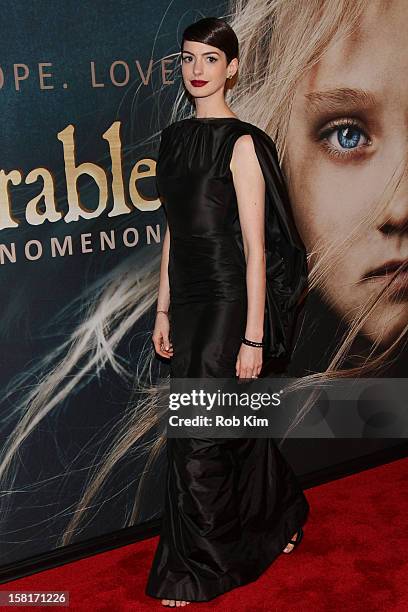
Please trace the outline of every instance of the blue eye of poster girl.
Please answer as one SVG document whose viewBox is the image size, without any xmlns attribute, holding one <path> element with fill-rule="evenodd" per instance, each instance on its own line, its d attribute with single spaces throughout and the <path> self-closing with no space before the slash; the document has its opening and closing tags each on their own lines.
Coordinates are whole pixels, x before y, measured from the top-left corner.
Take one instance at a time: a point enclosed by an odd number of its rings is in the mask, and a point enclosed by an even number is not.
<svg viewBox="0 0 408 612">
<path fill-rule="evenodd" d="M 338 143 L 345 148 L 353 148 L 360 144 L 360 139 L 362 135 L 361 131 L 353 127 L 348 126 L 337 129 L 336 131 Z"/>
</svg>

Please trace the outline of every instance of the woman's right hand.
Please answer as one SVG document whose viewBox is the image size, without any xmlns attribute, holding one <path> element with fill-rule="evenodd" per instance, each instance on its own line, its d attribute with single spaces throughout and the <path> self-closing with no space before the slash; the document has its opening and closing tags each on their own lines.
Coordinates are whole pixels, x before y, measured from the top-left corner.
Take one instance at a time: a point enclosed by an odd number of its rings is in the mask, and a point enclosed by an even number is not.
<svg viewBox="0 0 408 612">
<path fill-rule="evenodd" d="M 171 358 L 173 355 L 173 350 L 172 345 L 169 339 L 170 331 L 170 326 L 169 319 L 167 314 L 163 312 L 157 312 L 156 317 L 155 325 L 152 337 L 153 342 L 156 353 L 163 357 L 167 358 Z"/>
</svg>

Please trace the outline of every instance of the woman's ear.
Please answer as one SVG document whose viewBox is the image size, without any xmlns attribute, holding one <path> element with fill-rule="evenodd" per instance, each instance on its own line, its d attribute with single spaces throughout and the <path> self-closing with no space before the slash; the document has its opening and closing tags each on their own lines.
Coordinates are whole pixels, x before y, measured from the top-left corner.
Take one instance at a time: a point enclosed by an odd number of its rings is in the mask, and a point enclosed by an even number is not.
<svg viewBox="0 0 408 612">
<path fill-rule="evenodd" d="M 227 71 L 227 78 L 232 78 L 237 73 L 238 69 L 238 60 L 239 59 L 235 58 L 229 63 Z"/>
</svg>

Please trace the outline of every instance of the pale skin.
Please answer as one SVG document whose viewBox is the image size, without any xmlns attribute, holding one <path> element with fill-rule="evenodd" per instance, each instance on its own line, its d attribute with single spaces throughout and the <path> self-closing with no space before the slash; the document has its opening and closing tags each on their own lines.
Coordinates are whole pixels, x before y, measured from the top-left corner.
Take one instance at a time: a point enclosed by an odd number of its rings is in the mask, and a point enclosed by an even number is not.
<svg viewBox="0 0 408 612">
<path fill-rule="evenodd" d="M 230 164 L 236 194 L 246 262 L 246 275 L 248 304 L 245 337 L 255 341 L 261 341 L 263 336 L 264 311 L 266 284 L 264 241 L 264 224 L 265 184 L 251 135 L 243 135 L 236 140 Z M 238 71 L 238 59 L 234 58 L 228 65 L 225 53 L 216 47 L 193 41 L 185 41 L 182 54 L 182 74 L 185 87 L 194 97 L 197 117 L 236 117 L 225 103 L 224 90 L 227 79 Z M 236 376 L 244 379 L 258 376 L 262 366 L 262 348 L 241 344 L 236 363 Z M 168 311 L 170 303 L 168 268 L 170 240 L 170 231 L 167 225 L 163 244 L 157 310 Z M 152 337 L 156 353 L 165 358 L 172 358 L 173 348 L 169 339 L 170 331 L 169 319 L 166 313 L 158 312 Z M 192 603 L 184 600 L 174 600 L 162 599 L 161 604 L 171 607 L 182 607 Z M 190 84 L 193 79 L 208 81 L 205 85 L 199 88 Z M 289 543 L 283 552 L 290 552 L 295 547 Z M 297 532 L 292 539 L 297 540 Z"/>
<path fill-rule="evenodd" d="M 408 7 L 406 0 L 383 3 L 376 0 L 368 3 L 359 27 L 352 38 L 333 42 L 319 62 L 300 79 L 295 93 L 286 142 L 287 155 L 285 163 L 290 179 L 288 183 L 297 225 L 313 265 L 319 255 L 323 256 L 339 243 L 339 257 L 323 279 L 322 295 L 344 319 L 351 318 L 376 296 L 389 280 L 392 272 L 374 273 L 388 262 L 408 262 L 408 175 L 406 168 L 397 190 L 385 197 L 385 207 L 380 200 L 395 172 L 406 164 L 408 157 L 408 81 L 404 76 L 408 69 L 406 38 Z M 379 303 L 364 323 L 362 334 L 386 347 L 398 337 L 408 323 L 408 291 L 402 287 L 399 291 Z M 347 239 L 358 229 L 358 239 L 348 246 Z M 399 272 L 401 283 L 408 273 Z"/>
</svg>

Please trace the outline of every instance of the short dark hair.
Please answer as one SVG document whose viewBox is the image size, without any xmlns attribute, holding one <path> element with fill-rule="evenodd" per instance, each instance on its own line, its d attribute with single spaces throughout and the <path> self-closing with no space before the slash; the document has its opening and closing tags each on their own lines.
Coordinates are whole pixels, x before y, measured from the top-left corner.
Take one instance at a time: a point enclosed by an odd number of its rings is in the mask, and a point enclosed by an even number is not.
<svg viewBox="0 0 408 612">
<path fill-rule="evenodd" d="M 186 40 L 204 43 L 215 47 L 221 50 L 226 54 L 227 66 L 233 58 L 238 58 L 239 48 L 239 44 L 238 39 L 234 31 L 228 23 L 222 19 L 214 17 L 206 17 L 188 26 L 183 33 L 181 45 L 181 52 L 183 51 L 183 47 Z"/>
</svg>

